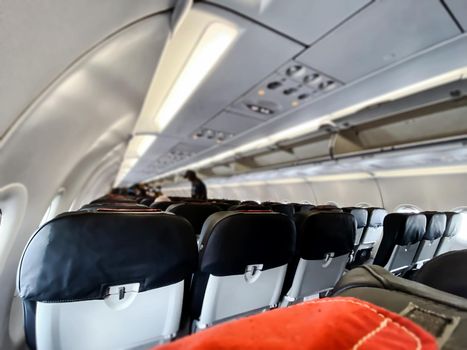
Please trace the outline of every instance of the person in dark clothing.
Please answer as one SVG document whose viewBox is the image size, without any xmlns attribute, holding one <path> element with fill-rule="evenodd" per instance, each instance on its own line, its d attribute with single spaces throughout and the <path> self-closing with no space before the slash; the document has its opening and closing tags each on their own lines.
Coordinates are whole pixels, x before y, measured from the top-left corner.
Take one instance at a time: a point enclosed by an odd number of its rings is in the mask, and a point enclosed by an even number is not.
<svg viewBox="0 0 467 350">
<path fill-rule="evenodd" d="M 191 182 L 192 186 L 191 193 L 191 197 L 194 199 L 200 199 L 204 200 L 207 199 L 207 190 L 205 184 L 197 177 L 196 173 L 192 170 L 187 170 L 184 175 L 184 178 L 188 179 Z"/>
</svg>

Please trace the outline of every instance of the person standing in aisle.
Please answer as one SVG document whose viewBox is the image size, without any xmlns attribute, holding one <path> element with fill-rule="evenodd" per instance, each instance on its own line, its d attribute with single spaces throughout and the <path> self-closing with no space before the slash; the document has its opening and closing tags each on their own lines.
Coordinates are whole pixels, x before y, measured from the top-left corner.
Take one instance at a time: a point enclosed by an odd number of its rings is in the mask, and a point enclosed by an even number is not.
<svg viewBox="0 0 467 350">
<path fill-rule="evenodd" d="M 190 181 L 192 185 L 191 192 L 191 196 L 193 199 L 197 199 L 206 200 L 207 198 L 207 190 L 205 185 L 203 181 L 198 178 L 196 174 L 193 170 L 187 170 L 184 175 L 183 177 Z"/>
</svg>

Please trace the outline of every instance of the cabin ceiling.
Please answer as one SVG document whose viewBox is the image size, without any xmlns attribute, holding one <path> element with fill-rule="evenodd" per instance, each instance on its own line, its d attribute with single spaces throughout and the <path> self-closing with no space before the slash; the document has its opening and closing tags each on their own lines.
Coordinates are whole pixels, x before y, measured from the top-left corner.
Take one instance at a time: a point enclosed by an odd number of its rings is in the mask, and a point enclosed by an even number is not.
<svg viewBox="0 0 467 350">
<path fill-rule="evenodd" d="M 154 52 L 154 62 L 145 62 L 148 72 L 158 63 L 139 117 L 134 126 L 117 181 L 124 185 L 169 176 L 191 166 L 207 169 L 206 174 L 228 174 L 300 160 L 318 158 L 329 154 L 329 128 L 344 119 L 350 125 L 359 123 L 359 110 L 410 95 L 426 89 L 464 79 L 467 65 L 466 4 L 461 0 L 353 0 L 293 0 L 212 0 L 196 1 L 176 32 L 169 35 L 163 53 Z M 1 58 L 0 83 L 2 111 L 0 134 L 5 137 L 28 109 L 41 98 L 47 98 L 47 92 L 55 82 L 75 69 L 80 58 L 109 37 L 148 16 L 166 11 L 165 16 L 170 16 L 175 1 L 138 0 L 129 2 L 117 0 L 89 1 L 37 1 L 29 3 L 7 0 L 0 3 L 0 44 Z M 219 25 L 232 34 L 231 42 L 176 110 L 174 118 L 161 125 L 159 114 L 182 74 L 210 29 Z M 399 142 L 400 134 L 393 124 L 389 129 L 363 131 L 357 147 L 349 132 L 333 143 L 340 150 L 351 146 L 357 151 L 373 145 L 372 140 L 383 138 L 389 144 Z M 401 124 L 405 132 L 410 134 L 410 127 L 420 127 L 415 124 Z M 81 86 L 70 92 L 82 96 Z M 87 108 L 83 113 L 97 114 Z M 147 151 L 139 152 L 143 143 Z M 445 98 L 454 98 L 444 91 Z"/>
<path fill-rule="evenodd" d="M 158 136 L 147 151 L 130 170 L 121 175 L 124 184 L 170 176 L 190 167 L 196 167 L 206 175 L 232 174 L 297 161 L 329 156 L 330 142 L 328 138 L 301 145 L 292 151 L 276 147 L 277 141 L 262 145 L 259 141 L 317 119 L 316 131 L 320 124 L 335 120 L 323 117 L 386 95 L 389 100 L 406 95 L 391 94 L 412 85 L 453 70 L 467 67 L 467 41 L 457 18 L 453 18 L 443 3 L 437 0 L 420 1 L 301 1 L 289 2 L 269 0 L 253 1 L 214 0 L 207 3 L 196 3 L 178 32 L 172 39 L 173 51 L 170 46 L 158 65 L 161 72 L 173 71 L 165 76 L 155 75 L 153 83 L 157 81 L 159 100 L 153 104 L 152 112 L 141 116 L 134 131 L 136 135 L 153 134 Z M 223 21 L 237 28 L 239 35 L 234 43 L 181 108 L 171 123 L 163 130 L 158 130 L 154 119 L 180 69 L 171 57 L 190 51 L 197 40 L 193 36 L 213 20 Z M 384 135 L 386 143 L 401 144 L 398 133 L 391 130 L 367 132 L 358 146 L 341 136 L 336 142 L 336 149 L 367 149 L 363 141 Z M 285 135 L 284 139 L 302 136 L 299 131 Z M 452 7 L 451 12 L 460 16 L 462 9 Z M 406 124 L 403 131 L 410 134 L 412 124 Z M 251 148 L 239 151 L 243 146 L 254 144 Z M 254 159 L 248 154 L 259 153 Z M 129 149 L 137 147 L 130 142 Z M 461 74 L 453 80 L 463 79 Z"/>
</svg>

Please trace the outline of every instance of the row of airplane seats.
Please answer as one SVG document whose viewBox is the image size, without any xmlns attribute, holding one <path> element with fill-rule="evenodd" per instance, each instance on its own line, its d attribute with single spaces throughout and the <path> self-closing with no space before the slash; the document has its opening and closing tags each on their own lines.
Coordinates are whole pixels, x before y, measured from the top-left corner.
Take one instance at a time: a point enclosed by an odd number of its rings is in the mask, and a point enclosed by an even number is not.
<svg viewBox="0 0 467 350">
<path fill-rule="evenodd" d="M 420 265 L 446 250 L 458 227 L 458 216 L 454 213 L 386 214 L 383 208 L 341 208 L 306 204 L 302 208 L 295 203 L 207 201 L 189 201 L 179 198 L 168 206 L 165 212 L 119 197 L 94 201 L 75 212 L 64 213 L 45 224 L 33 235 L 22 256 L 18 274 L 18 288 L 23 302 L 27 342 L 32 349 L 77 348 L 103 348 L 142 346 L 167 341 L 179 335 L 199 330 L 229 319 L 326 295 L 331 291 L 361 250 L 373 250 L 378 243 L 378 234 L 383 236 L 374 263 L 385 267 L 394 273 L 401 273 Z M 74 331 L 78 323 L 83 330 L 78 339 Z M 94 328 L 107 324 L 98 335 Z"/>
</svg>

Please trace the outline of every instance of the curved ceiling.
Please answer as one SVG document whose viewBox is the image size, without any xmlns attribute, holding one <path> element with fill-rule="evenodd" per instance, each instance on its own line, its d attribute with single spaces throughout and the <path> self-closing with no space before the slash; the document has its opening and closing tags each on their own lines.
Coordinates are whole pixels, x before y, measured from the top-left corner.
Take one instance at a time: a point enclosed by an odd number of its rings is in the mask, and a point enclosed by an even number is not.
<svg viewBox="0 0 467 350">
<path fill-rule="evenodd" d="M 1 107 L 0 130 L 0 139 L 12 124 L 37 97 L 74 62 L 111 35 L 143 17 L 169 9 L 173 4 L 174 0 L 98 0 L 69 0 L 31 1 L 1 0 L 0 5 L 0 103 Z"/>
</svg>

